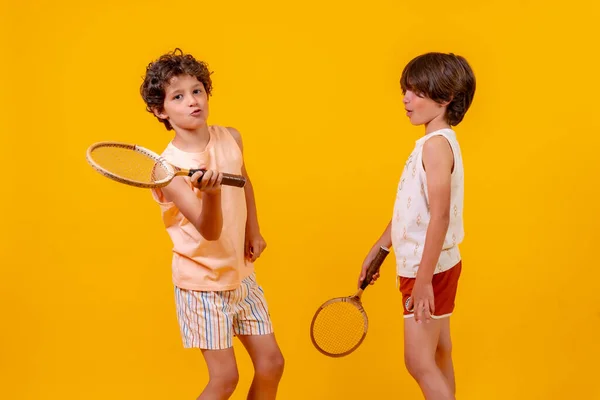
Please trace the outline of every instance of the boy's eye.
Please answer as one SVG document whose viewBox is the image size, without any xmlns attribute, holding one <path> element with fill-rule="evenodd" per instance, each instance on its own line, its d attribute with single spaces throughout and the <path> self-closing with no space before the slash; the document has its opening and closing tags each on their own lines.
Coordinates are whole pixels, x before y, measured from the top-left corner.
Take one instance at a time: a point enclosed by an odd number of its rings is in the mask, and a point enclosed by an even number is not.
<svg viewBox="0 0 600 400">
<path fill-rule="evenodd" d="M 176 95 L 172 98 L 175 100 L 178 100 L 182 98 L 183 96 L 180 94 Z"/>
<path fill-rule="evenodd" d="M 195 89 L 194 92 L 194 94 L 200 94 L 201 92 L 201 90 L 199 89 Z"/>
</svg>

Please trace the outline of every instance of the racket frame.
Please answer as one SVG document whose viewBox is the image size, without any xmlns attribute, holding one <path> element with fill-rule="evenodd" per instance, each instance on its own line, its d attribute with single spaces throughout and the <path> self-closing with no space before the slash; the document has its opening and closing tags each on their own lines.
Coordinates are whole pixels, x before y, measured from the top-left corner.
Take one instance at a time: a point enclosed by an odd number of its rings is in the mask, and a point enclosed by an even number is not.
<svg viewBox="0 0 600 400">
<path fill-rule="evenodd" d="M 362 289 L 360 289 L 355 295 L 335 298 L 328 300 L 319 307 L 312 319 L 310 329 L 310 337 L 314 346 L 318 351 L 327 356 L 336 358 L 343 357 L 353 352 L 361 345 L 365 338 L 368 330 L 368 317 L 362 305 L 361 299 Z M 321 348 L 317 343 L 314 337 L 314 325 L 321 311 L 328 306 L 337 302 L 346 302 L 357 308 L 362 315 L 364 324 L 364 328 L 362 336 L 352 348 L 342 353 L 330 353 Z"/>
<path fill-rule="evenodd" d="M 367 335 L 368 327 L 368 316 L 362 304 L 362 295 L 364 291 L 368 286 L 374 274 L 377 272 L 390 251 L 389 249 L 381 245 L 378 253 L 371 263 L 367 271 L 365 278 L 357 292 L 354 295 L 334 298 L 327 301 L 320 306 L 315 313 L 312 319 L 310 329 L 310 334 L 311 340 L 314 346 L 318 351 L 327 356 L 336 358 L 343 357 L 355 351 L 362 343 Z M 362 315 L 364 323 L 364 330 L 362 336 L 352 348 L 342 353 L 330 353 L 321 348 L 317 343 L 314 337 L 314 327 L 316 319 L 322 310 L 331 304 L 338 302 L 347 302 L 357 308 Z"/>
<path fill-rule="evenodd" d="M 186 176 L 190 177 L 195 173 L 200 171 L 205 172 L 203 169 L 183 169 L 175 166 L 167 162 L 165 158 L 146 148 L 138 145 L 112 141 L 96 142 L 88 148 L 86 154 L 86 159 L 92 168 L 104 176 L 115 181 L 132 186 L 143 188 L 161 188 L 166 186 L 177 176 Z M 93 154 L 94 150 L 101 147 L 115 147 L 137 152 L 153 160 L 163 168 L 167 174 L 166 178 L 150 183 L 124 178 L 107 170 L 94 161 Z M 223 173 L 223 185 L 237 186 L 241 188 L 245 186 L 246 180 L 244 176 Z"/>
</svg>

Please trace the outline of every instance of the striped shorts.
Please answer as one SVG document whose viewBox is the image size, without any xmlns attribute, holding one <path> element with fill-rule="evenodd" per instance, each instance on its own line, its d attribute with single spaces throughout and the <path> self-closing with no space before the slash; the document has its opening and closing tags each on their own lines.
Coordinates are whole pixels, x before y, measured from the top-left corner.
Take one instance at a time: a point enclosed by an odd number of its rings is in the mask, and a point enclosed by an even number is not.
<svg viewBox="0 0 600 400">
<path fill-rule="evenodd" d="M 255 272 L 244 279 L 237 289 L 225 291 L 197 291 L 182 289 L 176 286 L 175 292 L 177 315 L 184 348 L 195 348 L 215 350 L 228 348 L 232 347 L 233 336 L 240 335 L 262 335 L 272 333 L 273 329 L 263 291 L 256 281 Z"/>
</svg>

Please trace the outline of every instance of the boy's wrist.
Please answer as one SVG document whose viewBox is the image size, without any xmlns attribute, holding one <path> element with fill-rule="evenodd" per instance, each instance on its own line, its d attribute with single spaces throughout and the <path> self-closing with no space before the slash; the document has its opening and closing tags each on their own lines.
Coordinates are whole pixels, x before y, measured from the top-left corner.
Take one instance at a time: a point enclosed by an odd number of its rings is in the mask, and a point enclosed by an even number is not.
<svg viewBox="0 0 600 400">
<path fill-rule="evenodd" d="M 388 249 L 391 248 L 391 239 L 386 238 L 382 238 L 376 242 L 375 246 L 378 250 L 380 247 L 384 247 Z"/>
<path fill-rule="evenodd" d="M 202 202 L 203 208 L 213 213 L 216 211 L 221 211 L 221 195 L 220 191 L 216 191 L 212 192 L 204 192 L 204 201 Z"/>
<path fill-rule="evenodd" d="M 433 275 L 433 271 L 429 272 L 426 268 L 425 270 L 421 265 L 418 270 L 416 278 L 415 283 L 423 284 L 427 284 L 432 283 Z"/>
<path fill-rule="evenodd" d="M 212 200 L 214 200 L 221 197 L 221 190 L 219 189 L 220 190 L 205 191 L 204 194 L 209 198 Z"/>
<path fill-rule="evenodd" d="M 257 222 L 252 221 L 248 221 L 245 228 L 247 234 L 250 233 L 260 233 L 260 229 Z"/>
</svg>

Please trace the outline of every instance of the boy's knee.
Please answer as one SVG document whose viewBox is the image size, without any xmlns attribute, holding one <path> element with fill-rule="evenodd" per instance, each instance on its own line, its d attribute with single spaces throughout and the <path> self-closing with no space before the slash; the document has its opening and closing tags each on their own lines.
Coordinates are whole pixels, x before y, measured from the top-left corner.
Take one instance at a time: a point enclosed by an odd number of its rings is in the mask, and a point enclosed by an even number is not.
<svg viewBox="0 0 600 400">
<path fill-rule="evenodd" d="M 222 398 L 229 398 L 234 392 L 237 386 L 239 379 L 239 375 L 237 369 L 231 369 L 223 372 L 216 377 L 210 377 L 209 384 L 212 388 L 212 390 L 217 390 Z"/>
<path fill-rule="evenodd" d="M 255 370 L 256 376 L 261 379 L 268 380 L 279 380 L 283 374 L 284 366 L 285 362 L 283 356 L 280 352 L 275 352 L 273 353 L 264 355 L 255 365 Z"/>
<path fill-rule="evenodd" d="M 420 381 L 423 377 L 425 375 L 432 371 L 436 367 L 434 361 L 425 359 L 422 355 L 416 354 L 405 353 L 405 364 L 408 371 L 412 377 L 418 381 Z"/>
</svg>

